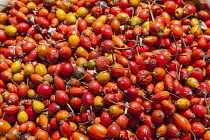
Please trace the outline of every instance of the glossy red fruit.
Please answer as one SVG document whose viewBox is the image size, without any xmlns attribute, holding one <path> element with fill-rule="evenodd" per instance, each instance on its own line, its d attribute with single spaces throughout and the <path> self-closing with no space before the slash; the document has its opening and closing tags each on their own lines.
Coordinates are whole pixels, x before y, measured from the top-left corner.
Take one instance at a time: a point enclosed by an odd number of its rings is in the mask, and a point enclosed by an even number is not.
<svg viewBox="0 0 210 140">
<path fill-rule="evenodd" d="M 152 115 L 152 119 L 154 122 L 161 123 L 164 121 L 165 117 L 165 115 L 163 111 L 161 110 L 155 110 L 153 111 L 151 117 Z"/>
<path fill-rule="evenodd" d="M 142 9 L 139 14 L 139 18 L 143 20 L 147 20 L 149 18 L 150 14 L 149 10 L 147 9 Z"/>
<path fill-rule="evenodd" d="M 61 133 L 64 137 L 70 137 L 71 135 L 71 131 L 70 124 L 67 122 L 62 122 L 62 125 L 61 123 L 59 129 Z"/>
<path fill-rule="evenodd" d="M 184 39 L 186 45 L 188 45 L 192 44 L 192 43 L 194 40 L 194 35 L 193 34 L 189 34 L 185 37 L 185 41 Z"/>
<path fill-rule="evenodd" d="M 182 134 L 181 133 L 176 126 L 177 125 L 175 125 L 171 123 L 167 125 L 167 131 L 169 135 L 174 137 L 178 137 Z"/>
<path fill-rule="evenodd" d="M 105 40 L 101 43 L 102 49 L 105 51 L 103 52 L 108 52 L 109 53 L 114 49 L 115 45 L 115 43 L 111 40 Z"/>
<path fill-rule="evenodd" d="M 139 91 L 139 89 L 137 88 L 132 87 L 128 88 L 126 91 L 125 89 L 125 94 L 130 97 L 134 98 L 138 97 Z"/>
<path fill-rule="evenodd" d="M 131 73 L 136 74 L 138 71 L 139 73 L 139 68 L 138 64 L 134 61 L 129 61 L 128 64 L 131 71 Z"/>
<path fill-rule="evenodd" d="M 152 109 L 152 103 L 148 101 L 143 101 L 142 106 L 143 106 L 146 113 L 149 113 Z"/>
<path fill-rule="evenodd" d="M 19 97 L 16 93 L 11 93 L 7 96 L 6 96 L 5 100 L 7 104 L 13 105 L 17 105 L 19 101 L 20 98 Z"/>
<path fill-rule="evenodd" d="M 198 49 L 193 49 L 192 54 L 192 58 L 196 60 L 201 59 L 205 56 L 205 54 L 204 50 L 197 48 Z"/>
<path fill-rule="evenodd" d="M 189 109 L 183 109 L 179 111 L 179 114 L 185 117 L 185 118 L 190 119 L 195 118 L 195 114 L 193 113 L 191 108 L 187 108 Z"/>
<path fill-rule="evenodd" d="M 17 25 L 17 31 L 21 34 L 26 34 L 27 33 L 29 28 L 30 28 L 30 25 L 24 22 L 20 23 Z"/>
<path fill-rule="evenodd" d="M 189 76 L 190 74 L 188 70 L 184 68 L 182 70 L 181 68 L 180 75 L 180 79 L 182 80 L 186 80 Z"/>
<path fill-rule="evenodd" d="M 199 68 L 197 68 L 197 67 L 193 69 L 190 73 L 190 77 L 194 77 L 195 78 L 199 81 L 203 80 L 204 76 L 204 75 L 203 71 Z"/>
<path fill-rule="evenodd" d="M 85 106 L 89 107 L 94 105 L 94 96 L 89 92 L 85 92 L 84 94 L 83 92 L 82 99 L 83 103 Z"/>
<path fill-rule="evenodd" d="M 199 87 L 196 91 L 196 94 L 199 96 L 204 96 L 208 93 L 210 89 L 208 85 L 206 84 L 208 83 L 202 82 L 199 83 Z"/>
<path fill-rule="evenodd" d="M 171 28 L 170 32 L 172 36 L 173 37 L 177 39 L 182 37 L 182 36 L 184 32 L 181 26 L 179 25 L 173 25 Z"/>
<path fill-rule="evenodd" d="M 91 81 L 88 85 L 88 91 L 93 94 L 98 94 L 100 91 L 102 87 L 98 81 Z"/>
<path fill-rule="evenodd" d="M 136 76 L 137 83 L 140 85 L 147 85 L 151 83 L 152 81 L 152 76 L 149 71 L 145 70 L 142 70 L 138 72 Z"/>
<path fill-rule="evenodd" d="M 35 120 L 38 115 L 35 111 L 34 111 L 32 106 L 28 106 L 30 107 L 26 108 L 25 112 L 26 112 L 28 116 L 28 120 L 32 121 Z"/>
<path fill-rule="evenodd" d="M 89 38 L 84 36 L 81 36 L 80 39 L 80 45 L 85 48 L 88 49 L 91 47 L 91 42 Z"/>
<path fill-rule="evenodd" d="M 167 0 L 164 4 L 165 7 L 163 9 L 165 12 L 170 13 L 174 13 L 177 7 L 177 5 L 174 1 L 170 0 L 168 2 Z"/>
<path fill-rule="evenodd" d="M 48 49 L 46 53 L 46 57 L 49 62 L 54 63 L 58 61 L 60 57 L 60 51 L 56 48 L 52 48 Z"/>
<path fill-rule="evenodd" d="M 101 29 L 103 28 L 104 24 L 102 21 L 98 20 L 99 21 L 95 21 L 92 25 L 93 30 L 96 35 L 97 35 L 101 33 Z"/>
<path fill-rule="evenodd" d="M 195 6 L 191 4 L 188 4 L 184 6 L 185 14 L 185 16 L 187 16 L 195 13 L 196 11 L 196 7 Z"/>
<path fill-rule="evenodd" d="M 113 34 L 112 27 L 110 25 L 106 24 L 105 24 L 103 28 L 101 29 L 101 33 L 104 38 L 107 39 L 111 39 L 111 38 Z"/>
<path fill-rule="evenodd" d="M 146 125 L 142 125 L 137 129 L 136 133 L 137 137 L 141 139 L 143 138 L 144 140 L 145 138 L 148 139 L 151 135 L 151 129 Z"/>
<path fill-rule="evenodd" d="M 120 8 L 123 9 L 127 8 L 129 5 L 129 4 L 128 0 L 120 0 L 119 5 Z"/>
<path fill-rule="evenodd" d="M 64 58 L 70 58 L 72 54 L 72 51 L 70 47 L 64 46 L 60 48 L 60 56 Z"/>
<path fill-rule="evenodd" d="M 128 131 L 126 129 L 122 129 L 120 132 L 120 140 L 124 140 L 128 139 Z"/>
<path fill-rule="evenodd" d="M 82 99 L 78 97 L 73 97 L 75 98 L 70 99 L 70 104 L 72 108 L 80 108 L 82 105 Z"/>
<path fill-rule="evenodd" d="M 41 97 L 45 98 L 49 98 L 51 95 L 53 91 L 53 89 L 50 85 L 46 84 L 40 84 L 37 88 L 37 94 Z"/>
<path fill-rule="evenodd" d="M 61 109 L 60 105 L 59 105 L 55 103 L 51 103 L 48 107 L 48 112 L 53 115 L 56 115 L 57 112 L 61 110 Z"/>
<path fill-rule="evenodd" d="M 134 114 L 140 114 L 141 113 L 143 109 L 142 105 L 138 102 L 136 101 L 131 102 L 129 104 L 129 108 L 128 109 L 129 113 Z"/>
<path fill-rule="evenodd" d="M 192 132 L 196 135 L 194 136 L 202 136 L 205 132 L 205 127 L 202 123 L 198 122 L 195 122 L 191 123 Z"/>
<path fill-rule="evenodd" d="M 15 54 L 15 50 L 14 47 L 9 47 L 5 49 L 4 53 L 4 57 L 7 58 L 13 58 Z"/>
<path fill-rule="evenodd" d="M 66 93 L 65 91 L 61 90 L 57 90 L 55 94 L 55 99 L 56 103 L 58 103 L 60 105 L 65 106 L 67 101 L 68 103 L 69 101 L 69 97 Z"/>
<path fill-rule="evenodd" d="M 30 88 L 29 86 L 24 83 L 22 83 L 18 86 L 18 90 L 17 95 L 21 97 L 23 97 L 27 96 L 28 92 Z"/>
<path fill-rule="evenodd" d="M 150 27 L 150 31 L 151 35 L 159 35 L 159 36 L 163 33 L 164 29 L 165 28 L 163 23 L 159 21 L 155 21 L 151 23 Z"/>
<path fill-rule="evenodd" d="M 66 63 L 62 63 L 60 67 L 60 73 L 64 76 L 68 76 L 72 75 L 72 74 L 74 70 L 74 69 L 71 63 L 70 63 L 64 62 Z"/>
<path fill-rule="evenodd" d="M 109 127 L 107 126 L 111 125 L 112 121 L 113 122 L 111 117 L 109 113 L 105 112 L 103 112 L 103 114 L 102 112 L 100 116 L 101 122 L 101 124 L 106 127 Z"/>
<path fill-rule="evenodd" d="M 32 26 L 32 27 L 29 28 L 27 32 L 29 35 L 33 36 L 37 33 L 37 29 L 36 28 Z"/>
<path fill-rule="evenodd" d="M 122 56 L 126 57 L 127 59 L 133 61 L 135 56 L 135 51 L 131 49 L 127 49 L 123 51 L 122 52 Z"/>
<path fill-rule="evenodd" d="M 163 68 L 167 66 L 168 62 L 167 58 L 164 56 L 166 55 L 160 54 L 156 56 L 157 64 L 158 66 Z"/>
<path fill-rule="evenodd" d="M 156 16 L 160 15 L 163 11 L 161 7 L 159 5 L 155 4 L 151 6 L 151 8 L 154 12 L 155 10 L 154 15 Z M 160 17 L 157 17 L 154 19 L 158 18 Z"/>
<path fill-rule="evenodd" d="M 107 136 L 111 138 L 119 138 L 120 136 L 121 128 L 119 127 L 120 126 L 115 123 L 111 124 L 107 129 Z"/>
<path fill-rule="evenodd" d="M 4 41 L 8 38 L 7 37 L 5 30 L 0 30 L 0 36 L 1 34 L 0 41 Z"/>
<path fill-rule="evenodd" d="M 117 63 L 114 64 L 110 66 L 112 67 L 110 68 L 111 72 L 110 72 L 113 77 L 118 78 L 124 76 L 125 69 L 124 68 L 121 64 Z"/>
<path fill-rule="evenodd" d="M 140 117 L 140 121 L 142 121 L 142 123 L 152 128 L 154 128 L 154 121 L 153 123 L 151 115 L 147 114 L 143 112 L 139 114 L 141 115 L 138 117 Z"/>
<path fill-rule="evenodd" d="M 58 131 L 54 131 L 51 136 L 50 138 L 53 140 L 60 140 L 58 139 L 62 138 L 62 136 L 61 132 L 57 130 Z"/>
<path fill-rule="evenodd" d="M 187 53 L 182 53 L 179 57 L 178 55 L 178 59 L 180 63 L 184 65 L 188 65 L 190 63 L 191 59 L 191 55 Z"/>
<path fill-rule="evenodd" d="M 14 105 L 9 105 L 4 108 L 4 113 L 7 114 L 14 114 L 18 113 L 18 112 L 20 108 L 18 106 Z"/>
<path fill-rule="evenodd" d="M 95 6 L 91 9 L 91 13 L 93 13 L 93 16 L 97 18 L 103 14 L 103 8 L 102 10 L 101 6 Z"/>
<path fill-rule="evenodd" d="M 96 67 L 100 70 L 107 70 L 108 68 L 108 66 L 110 63 L 106 57 L 104 56 L 99 56 L 96 60 Z"/>
<path fill-rule="evenodd" d="M 35 21 L 40 27 L 45 28 L 49 28 L 50 22 L 49 24 L 48 20 L 43 17 L 35 17 Z"/>
<path fill-rule="evenodd" d="M 126 128 L 128 124 L 129 120 L 127 116 L 124 114 L 123 114 L 119 116 L 115 119 L 115 123 L 119 125 L 121 129 L 124 128 Z"/>
<path fill-rule="evenodd" d="M 122 10 L 121 8 L 117 6 L 113 6 L 110 10 L 110 13 L 114 15 L 115 16 L 123 11 Z"/>
<path fill-rule="evenodd" d="M 24 43 L 22 47 L 23 52 L 26 53 L 30 53 L 34 48 L 35 50 L 35 46 L 36 47 L 34 43 L 30 42 L 26 42 L 28 43 Z"/>
<path fill-rule="evenodd" d="M 180 95 L 188 99 L 190 99 L 193 93 L 192 89 L 186 86 L 183 86 L 180 90 Z"/>
<path fill-rule="evenodd" d="M 118 88 L 122 89 L 120 90 L 125 90 L 131 87 L 132 83 L 130 79 L 127 77 L 120 77 L 119 79 L 118 77 L 117 84 Z"/>
<path fill-rule="evenodd" d="M 195 116 L 200 117 L 202 117 L 207 114 L 207 110 L 206 107 L 205 107 L 201 104 L 195 104 L 192 109 L 192 110 L 195 115 Z"/>
<path fill-rule="evenodd" d="M 205 60 L 198 60 L 193 63 L 193 67 L 197 67 L 202 69 L 203 68 L 207 65 L 206 64 Z"/>
</svg>

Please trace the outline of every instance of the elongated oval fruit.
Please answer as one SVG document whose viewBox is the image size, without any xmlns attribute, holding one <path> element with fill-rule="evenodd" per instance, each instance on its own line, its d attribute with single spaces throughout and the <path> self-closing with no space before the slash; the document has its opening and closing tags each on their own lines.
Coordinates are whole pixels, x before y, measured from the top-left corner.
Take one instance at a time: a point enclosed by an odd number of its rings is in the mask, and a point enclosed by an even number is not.
<svg viewBox="0 0 210 140">
<path fill-rule="evenodd" d="M 0 119 L 0 128 L 1 132 L 0 130 L 0 135 L 4 135 L 8 132 L 10 131 L 11 127 L 11 125 L 6 121 L 2 119 Z"/>
<path fill-rule="evenodd" d="M 175 113 L 174 118 L 175 123 L 178 128 L 185 132 L 189 132 L 191 130 L 191 126 L 189 121 L 187 120 L 189 119 L 187 119 L 183 116 L 177 113 Z"/>
<path fill-rule="evenodd" d="M 49 24 L 48 20 L 43 17 L 36 17 L 35 20 L 36 23 L 43 28 L 49 28 L 50 22 Z"/>
<path fill-rule="evenodd" d="M 90 136 L 94 139 L 105 139 L 106 137 L 107 132 L 107 128 L 100 124 L 95 124 L 91 125 L 90 127 L 88 127 L 87 131 Z"/>
</svg>

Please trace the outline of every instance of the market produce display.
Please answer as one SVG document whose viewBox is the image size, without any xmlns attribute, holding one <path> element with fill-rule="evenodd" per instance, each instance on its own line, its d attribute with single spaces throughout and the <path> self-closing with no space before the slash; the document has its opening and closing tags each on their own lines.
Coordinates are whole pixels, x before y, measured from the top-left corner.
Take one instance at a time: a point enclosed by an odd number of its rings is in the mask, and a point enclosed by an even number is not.
<svg viewBox="0 0 210 140">
<path fill-rule="evenodd" d="M 4 5 L 6 9 L 0 13 L 0 140 L 112 140 L 210 140 L 210 19 L 210 12 L 204 0 L 187 1 L 179 0 L 51 0 L 11 0 L 9 5 Z"/>
</svg>

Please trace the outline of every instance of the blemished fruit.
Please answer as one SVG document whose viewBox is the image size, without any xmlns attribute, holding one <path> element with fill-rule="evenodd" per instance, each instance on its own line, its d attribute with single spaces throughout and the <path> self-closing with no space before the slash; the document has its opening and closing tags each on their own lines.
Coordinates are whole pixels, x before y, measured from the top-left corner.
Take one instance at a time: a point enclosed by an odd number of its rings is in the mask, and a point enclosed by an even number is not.
<svg viewBox="0 0 210 140">
<path fill-rule="evenodd" d="M 129 0 L 32 0 L 11 0 L 8 5 L 0 5 L 7 8 L 0 13 L 0 140 L 51 140 L 87 140 L 91 139 L 104 140 L 112 139 L 127 140 L 157 140 L 162 139 L 173 140 L 178 139 L 183 140 L 200 139 L 209 140 L 210 134 L 210 77 L 210 11 L 204 0 L 191 1 L 187 0 L 165 0 L 161 1 Z"/>
</svg>

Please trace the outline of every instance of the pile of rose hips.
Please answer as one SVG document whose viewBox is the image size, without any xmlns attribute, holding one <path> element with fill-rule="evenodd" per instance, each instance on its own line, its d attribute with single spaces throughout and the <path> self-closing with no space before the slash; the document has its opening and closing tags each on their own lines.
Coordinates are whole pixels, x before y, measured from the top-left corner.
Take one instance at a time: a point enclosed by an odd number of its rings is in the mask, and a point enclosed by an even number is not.
<svg viewBox="0 0 210 140">
<path fill-rule="evenodd" d="M 210 140 L 210 95 L 210 43 L 210 11 L 203 0 L 190 1 L 176 0 L 107 0 L 103 1 L 95 0 L 12 0 L 5 11 L 0 13 L 0 140 L 89 140 L 93 139 L 132 140 L 197 140 Z"/>
</svg>

